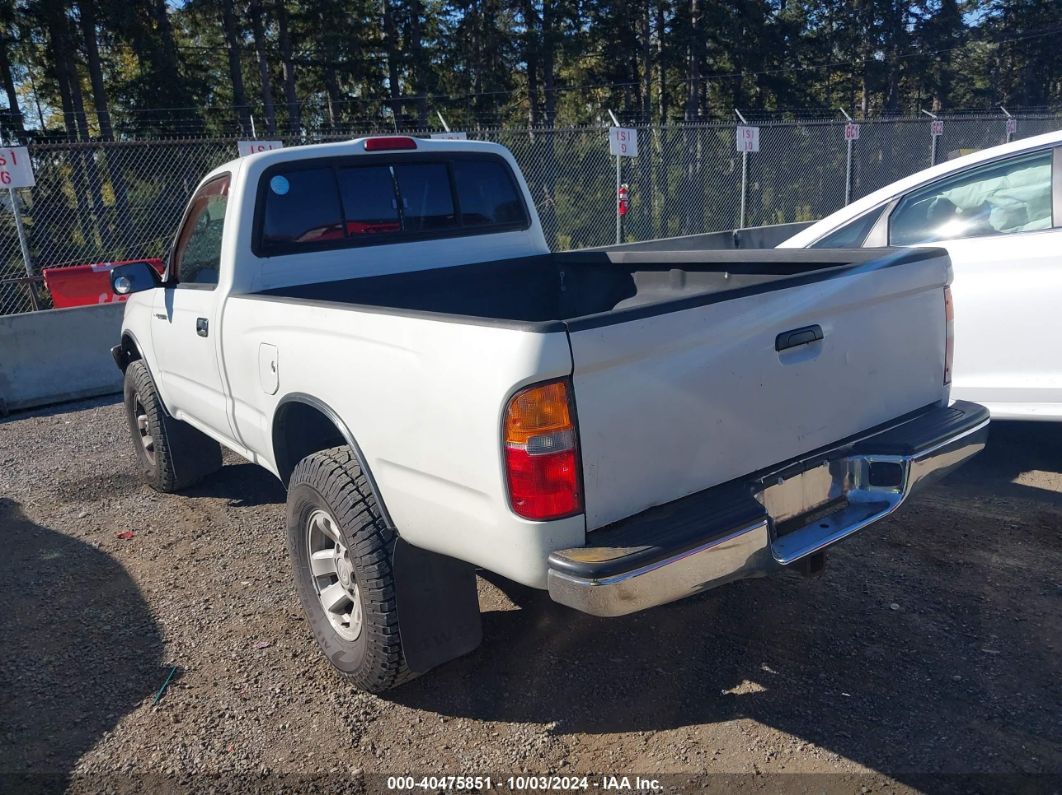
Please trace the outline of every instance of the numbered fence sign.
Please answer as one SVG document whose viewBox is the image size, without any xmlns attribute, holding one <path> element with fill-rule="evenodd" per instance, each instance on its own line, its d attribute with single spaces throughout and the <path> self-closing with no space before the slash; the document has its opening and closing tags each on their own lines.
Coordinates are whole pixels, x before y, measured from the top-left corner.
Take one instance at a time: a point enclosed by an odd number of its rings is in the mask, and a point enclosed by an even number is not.
<svg viewBox="0 0 1062 795">
<path fill-rule="evenodd" d="M 933 120 L 931 123 L 931 132 L 932 136 L 939 136 L 943 135 L 944 127 L 944 122 L 941 120 Z"/>
<path fill-rule="evenodd" d="M 760 143 L 759 139 L 760 127 L 744 126 L 736 126 L 736 147 L 738 152 L 760 152 Z"/>
<path fill-rule="evenodd" d="M 432 133 L 430 137 L 437 140 L 467 140 L 467 133 L 459 131 L 448 131 L 446 132 Z"/>
<path fill-rule="evenodd" d="M 632 128 L 609 127 L 609 150 L 611 155 L 630 157 L 638 157 L 637 130 Z"/>
<path fill-rule="evenodd" d="M 10 147 L 0 149 L 0 188 L 9 189 L 31 187 L 35 185 L 35 180 L 29 155 L 26 147 Z"/>
<path fill-rule="evenodd" d="M 1016 133 L 1018 128 L 1018 123 L 1017 119 L 1011 118 L 1006 119 L 1006 133 L 1011 134 Z"/>
<path fill-rule="evenodd" d="M 241 157 L 262 152 L 283 148 L 283 141 L 277 141 L 256 140 L 244 141 L 242 140 L 237 142 L 239 155 Z"/>
<path fill-rule="evenodd" d="M 860 136 L 860 125 L 853 123 L 846 123 L 844 130 L 844 140 L 849 141 L 858 140 Z"/>
</svg>

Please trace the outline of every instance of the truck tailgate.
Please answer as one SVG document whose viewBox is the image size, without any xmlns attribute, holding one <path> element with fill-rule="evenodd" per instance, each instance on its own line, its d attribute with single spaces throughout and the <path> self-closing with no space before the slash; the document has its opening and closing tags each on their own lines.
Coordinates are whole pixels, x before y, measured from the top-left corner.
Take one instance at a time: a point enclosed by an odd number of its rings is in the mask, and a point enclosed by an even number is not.
<svg viewBox="0 0 1062 795">
<path fill-rule="evenodd" d="M 569 323 L 574 385 L 582 454 L 587 530 L 593 530 L 649 508 L 800 456 L 944 399 L 947 393 L 943 384 L 946 329 L 943 290 L 951 275 L 946 254 L 895 265 L 889 256 L 840 273 L 824 271 L 674 305 L 644 305 L 631 311 L 580 318 Z"/>
</svg>

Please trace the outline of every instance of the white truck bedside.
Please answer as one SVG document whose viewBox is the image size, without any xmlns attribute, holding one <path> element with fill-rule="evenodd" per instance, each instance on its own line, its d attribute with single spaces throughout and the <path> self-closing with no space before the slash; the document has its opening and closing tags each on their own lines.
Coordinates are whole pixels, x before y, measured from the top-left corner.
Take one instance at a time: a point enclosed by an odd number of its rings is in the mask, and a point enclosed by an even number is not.
<svg viewBox="0 0 1062 795">
<path fill-rule="evenodd" d="M 527 188 L 510 152 L 494 144 L 391 136 L 263 152 L 227 164 L 208 174 L 189 203 L 161 279 L 148 266 L 121 266 L 111 273 L 115 292 L 130 295 L 115 360 L 124 372 L 129 425 L 144 477 L 156 490 L 178 491 L 220 467 L 222 445 L 275 473 L 288 488 L 287 531 L 298 593 L 316 638 L 330 661 L 360 687 L 378 692 L 476 647 L 481 639 L 475 572 L 479 567 L 548 593 L 558 602 L 595 615 L 619 615 L 662 604 L 738 578 L 822 565 L 824 548 L 896 510 L 916 486 L 960 464 L 984 446 L 989 415 L 975 403 L 949 403 L 950 333 L 948 256 L 938 249 L 550 253 Z"/>
</svg>

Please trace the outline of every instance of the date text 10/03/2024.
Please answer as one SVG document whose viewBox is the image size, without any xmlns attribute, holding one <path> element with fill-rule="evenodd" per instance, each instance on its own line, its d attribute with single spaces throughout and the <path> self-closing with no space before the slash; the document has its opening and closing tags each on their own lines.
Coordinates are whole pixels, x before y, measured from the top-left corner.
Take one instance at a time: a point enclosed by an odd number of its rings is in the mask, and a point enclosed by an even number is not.
<svg viewBox="0 0 1062 795">
<path fill-rule="evenodd" d="M 572 791 L 596 789 L 604 791 L 618 791 L 659 792 L 662 788 L 659 780 L 637 776 L 602 776 L 595 778 L 587 776 L 529 776 L 522 775 L 499 778 L 483 776 L 388 776 L 386 789 L 396 791 L 430 790 L 481 791 L 493 789 L 515 791 Z"/>
</svg>

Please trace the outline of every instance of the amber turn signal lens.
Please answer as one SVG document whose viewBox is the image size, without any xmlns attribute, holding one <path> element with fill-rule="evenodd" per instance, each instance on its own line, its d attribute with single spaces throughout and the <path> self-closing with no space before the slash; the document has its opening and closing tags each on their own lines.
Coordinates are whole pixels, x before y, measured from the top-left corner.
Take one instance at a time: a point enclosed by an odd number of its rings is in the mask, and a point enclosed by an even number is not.
<svg viewBox="0 0 1062 795">
<path fill-rule="evenodd" d="M 581 479 L 579 465 L 579 453 L 571 405 L 570 382 L 561 380 L 530 387 L 514 395 L 507 406 L 503 441 L 507 482 L 512 510 L 521 517 L 541 521 L 571 516 L 582 511 Z"/>
<path fill-rule="evenodd" d="M 509 403 L 505 426 L 505 442 L 511 445 L 525 445 L 531 437 L 573 429 L 566 381 L 557 381 L 542 385 L 531 387 L 516 394 Z"/>
</svg>

